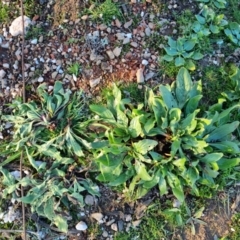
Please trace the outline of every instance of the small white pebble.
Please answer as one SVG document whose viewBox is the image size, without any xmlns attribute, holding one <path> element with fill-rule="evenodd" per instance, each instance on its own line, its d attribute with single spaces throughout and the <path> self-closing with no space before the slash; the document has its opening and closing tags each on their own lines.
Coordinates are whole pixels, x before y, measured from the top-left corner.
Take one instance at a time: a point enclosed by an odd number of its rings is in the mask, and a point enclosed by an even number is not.
<svg viewBox="0 0 240 240">
<path fill-rule="evenodd" d="M 38 39 L 37 41 L 37 39 L 33 39 L 32 41 L 31 39 L 31 44 L 37 44 Z"/>
<path fill-rule="evenodd" d="M 39 82 L 43 82 L 44 80 L 45 79 L 41 76 L 40 76 L 37 81 Z"/>
<path fill-rule="evenodd" d="M 147 64 L 148 66 L 148 61 L 144 59 L 142 60 L 142 64 L 146 66 Z"/>
</svg>

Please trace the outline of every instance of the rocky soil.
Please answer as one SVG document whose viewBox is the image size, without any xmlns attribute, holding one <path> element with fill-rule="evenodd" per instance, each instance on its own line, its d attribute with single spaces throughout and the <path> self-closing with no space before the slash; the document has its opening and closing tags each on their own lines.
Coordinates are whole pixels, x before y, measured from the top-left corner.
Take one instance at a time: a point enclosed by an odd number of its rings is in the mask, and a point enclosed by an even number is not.
<svg viewBox="0 0 240 240">
<path fill-rule="evenodd" d="M 153 87 L 161 82 L 169 82 L 173 80 L 161 74 L 161 65 L 159 58 L 164 54 L 163 47 L 167 36 L 177 36 L 179 28 L 173 15 L 178 15 L 185 9 L 190 9 L 194 15 L 197 11 L 197 3 L 191 0 L 179 1 L 173 0 L 161 2 L 148 0 L 143 3 L 135 0 L 128 1 L 118 0 L 113 1 L 119 4 L 123 15 L 122 19 L 114 19 L 109 23 L 104 23 L 100 20 L 94 21 L 84 12 L 84 8 L 92 8 L 91 4 L 84 0 L 50 1 L 41 0 L 35 7 L 39 9 L 39 14 L 30 15 L 31 25 L 26 36 L 24 51 L 22 53 L 22 36 L 14 33 L 10 27 L 14 18 L 0 26 L 0 106 L 22 95 L 22 79 L 21 58 L 24 54 L 24 75 L 26 82 L 28 100 L 34 98 L 34 93 L 38 85 L 43 82 L 47 83 L 49 92 L 51 92 L 55 81 L 59 80 L 73 92 L 83 88 L 89 98 L 98 97 L 98 91 L 114 82 L 134 82 L 140 84 L 147 84 Z M 100 185 L 101 198 L 95 198 L 89 195 L 85 197 L 86 208 L 78 209 L 77 216 L 82 221 L 71 224 L 68 236 L 57 232 L 55 228 L 27 213 L 27 217 L 35 223 L 43 239 L 77 239 L 81 240 L 92 239 L 103 239 L 107 240 L 114 239 L 115 232 L 124 231 L 138 227 L 149 205 L 156 201 L 166 201 L 158 196 L 157 190 L 150 193 L 143 199 L 136 202 L 125 202 L 122 195 L 112 191 Z M 197 235 L 193 236 L 188 231 L 184 233 L 177 233 L 170 239 L 192 239 L 211 240 L 226 234 L 229 230 L 227 222 L 230 218 L 231 213 L 221 205 L 221 212 L 213 208 L 215 203 L 211 202 L 203 220 L 209 223 L 205 226 L 201 225 L 197 230 Z M 9 204 L 10 209 L 0 216 L 2 219 L 12 214 L 14 221 L 18 222 L 22 215 L 17 207 L 11 208 L 14 204 Z M 219 64 L 223 56 L 215 55 L 205 58 L 206 65 L 210 63 Z M 79 74 L 72 74 L 69 68 L 77 62 L 80 66 Z M 15 1 L 14 17 L 18 17 L 20 12 L 19 1 Z M 100 234 L 88 230 L 93 225 L 100 225 Z M 238 206 L 237 195 L 233 194 L 230 199 L 233 203 Z M 239 56 L 235 52 L 236 63 Z M 7 238 L 10 233 L 3 233 Z M 65 216 L 71 218 L 70 213 Z"/>
</svg>

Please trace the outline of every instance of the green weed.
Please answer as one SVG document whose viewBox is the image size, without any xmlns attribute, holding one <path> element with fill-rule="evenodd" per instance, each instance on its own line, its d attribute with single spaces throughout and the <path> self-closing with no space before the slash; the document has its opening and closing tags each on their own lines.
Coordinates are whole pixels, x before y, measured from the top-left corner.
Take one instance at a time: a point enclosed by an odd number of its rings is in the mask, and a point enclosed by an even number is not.
<svg viewBox="0 0 240 240">
<path fill-rule="evenodd" d="M 98 5 L 94 8 L 90 12 L 91 15 L 94 20 L 100 20 L 102 19 L 104 23 L 109 23 L 115 18 L 122 19 L 123 17 L 121 12 L 118 6 L 111 0 L 105 0 L 104 2 Z"/>
<path fill-rule="evenodd" d="M 6 4 L 0 3 L 0 23 L 2 22 L 6 22 L 8 20 L 9 16 L 9 8 Z"/>
<path fill-rule="evenodd" d="M 203 76 L 201 77 L 203 85 L 203 92 L 204 96 L 203 101 L 206 103 L 203 105 L 210 105 L 217 102 L 218 98 L 220 97 L 222 92 L 224 92 L 227 88 L 229 84 L 229 82 L 224 67 L 221 67 L 213 65 L 212 66 L 208 66 L 202 69 Z"/>
<path fill-rule="evenodd" d="M 240 213 L 236 213 L 238 214 L 234 214 L 231 220 L 230 226 L 231 230 L 230 234 L 227 236 L 221 239 L 224 240 L 236 240 L 240 239 L 240 230 L 239 226 L 240 222 Z"/>
<path fill-rule="evenodd" d="M 107 141 L 108 143 L 100 149 L 97 148 L 94 154 L 95 161 L 100 173 L 95 179 L 107 183 L 111 186 L 118 186 L 126 183 L 125 194 L 134 200 L 142 197 L 154 187 L 158 186 L 161 195 L 166 195 L 170 189 L 179 202 L 184 202 L 184 190 L 191 188 L 191 194 L 199 196 L 199 186 L 203 185 L 213 189 L 216 185 L 215 180 L 220 172 L 237 165 L 240 159 L 234 157 L 239 151 L 238 142 L 230 141 L 230 134 L 238 128 L 239 121 L 230 122 L 230 116 L 226 117 L 227 113 L 238 108 L 238 103 L 227 109 L 222 110 L 222 102 L 209 107 L 205 114 L 198 116 L 200 111 L 198 104 L 202 96 L 201 82 L 192 82 L 188 71 L 184 68 L 180 68 L 176 82 L 170 85 L 159 85 L 160 95 L 155 95 L 150 88 L 146 92 L 144 102 L 136 104 L 128 98 L 122 98 L 122 92 L 114 85 L 112 90 L 106 97 L 106 104 L 96 104 L 90 105 L 91 111 L 96 114 L 96 119 L 100 119 L 97 125 L 103 129 L 105 133 L 101 135 L 100 143 Z M 227 131 L 222 131 L 223 127 Z"/>
<path fill-rule="evenodd" d="M 74 63 L 70 66 L 67 68 L 68 73 L 70 74 L 74 74 L 76 77 L 79 76 L 81 69 L 81 65 L 80 64 L 76 62 L 77 63 Z"/>
<path fill-rule="evenodd" d="M 163 239 L 167 239 L 171 234 L 171 233 L 168 229 L 167 223 L 165 218 L 163 214 L 160 209 L 161 209 L 161 207 L 159 203 L 155 203 L 157 204 L 152 204 L 148 209 L 140 224 L 136 229 L 132 228 L 127 232 L 117 233 L 114 238 L 114 240 L 134 240 L 132 239 L 143 240 L 150 239 L 154 240 Z"/>
<path fill-rule="evenodd" d="M 37 14 L 40 14 L 41 12 L 41 5 L 38 4 L 38 1 L 34 0 L 25 0 L 24 3 L 25 14 L 30 17 L 32 17 Z"/>
<path fill-rule="evenodd" d="M 164 75 L 165 76 L 173 81 L 177 75 L 177 74 L 179 70 L 179 68 L 175 66 L 174 62 L 170 62 L 164 61 L 160 59 L 159 62 L 159 69 L 160 75 Z"/>
<path fill-rule="evenodd" d="M 26 39 L 32 39 L 36 38 L 38 39 L 41 35 L 45 35 L 45 32 L 43 27 L 31 26 L 26 35 Z"/>
<path fill-rule="evenodd" d="M 230 14 L 228 13 L 232 14 L 228 17 L 232 18 L 232 20 L 238 22 L 236 23 L 240 24 L 240 18 L 239 9 L 240 5 L 238 0 L 228 0 L 229 6 L 228 5 L 229 9 L 228 7 L 227 12 L 226 14 Z"/>
</svg>

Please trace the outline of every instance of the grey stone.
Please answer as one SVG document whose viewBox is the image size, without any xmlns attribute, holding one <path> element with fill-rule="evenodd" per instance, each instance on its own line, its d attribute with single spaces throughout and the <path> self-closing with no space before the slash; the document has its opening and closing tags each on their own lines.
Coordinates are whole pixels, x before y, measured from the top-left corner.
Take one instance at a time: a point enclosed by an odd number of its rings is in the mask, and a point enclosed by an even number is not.
<svg viewBox="0 0 240 240">
<path fill-rule="evenodd" d="M 44 81 L 44 78 L 41 76 L 36 80 L 41 83 L 42 82 Z"/>
<path fill-rule="evenodd" d="M 150 36 L 151 35 L 151 31 L 150 28 L 147 27 L 145 30 L 145 32 L 146 36 Z"/>
<path fill-rule="evenodd" d="M 6 73 L 2 68 L 0 71 L 0 79 L 5 78 L 3 77 L 7 74 Z"/>
<path fill-rule="evenodd" d="M 111 60 L 115 58 L 115 56 L 113 52 L 114 51 L 108 50 L 106 52 L 108 56 Z"/>
<path fill-rule="evenodd" d="M 120 219 L 117 223 L 118 229 L 118 231 L 123 231 L 124 227 L 124 222 L 121 220 Z"/>
<path fill-rule="evenodd" d="M 135 42 L 131 42 L 130 45 L 135 48 L 139 45 Z"/>
<path fill-rule="evenodd" d="M 108 234 L 109 235 L 107 231 L 103 231 L 102 236 L 106 238 L 107 236 L 108 238 Z"/>
<path fill-rule="evenodd" d="M 138 68 L 136 75 L 137 79 L 137 83 L 144 83 L 143 69 L 141 67 L 139 70 Z"/>
<path fill-rule="evenodd" d="M 33 45 L 37 44 L 38 40 L 37 39 L 33 39 L 32 41 L 31 39 L 31 44 L 35 44 Z"/>
<path fill-rule="evenodd" d="M 121 53 L 122 47 L 116 47 L 113 51 L 114 54 L 117 58 Z"/>
<path fill-rule="evenodd" d="M 123 33 L 117 33 L 116 36 L 118 39 L 119 40 L 123 40 L 125 38 L 125 34 Z"/>
<path fill-rule="evenodd" d="M 125 39 L 124 37 L 123 44 L 123 45 L 128 44 L 130 42 L 130 38 L 126 37 Z"/>
<path fill-rule="evenodd" d="M 82 221 L 81 221 L 75 226 L 77 230 L 81 231 L 85 231 L 88 227 L 86 223 Z"/>
<path fill-rule="evenodd" d="M 129 28 L 132 24 L 133 20 L 131 18 L 131 20 L 127 22 L 124 24 L 124 28 Z"/>
<path fill-rule="evenodd" d="M 118 227 L 116 223 L 114 223 L 111 225 L 111 229 L 117 232 L 118 231 Z"/>
<path fill-rule="evenodd" d="M 55 73 L 54 71 L 51 75 L 53 80 L 54 79 L 55 79 L 58 73 L 56 70 Z"/>
<path fill-rule="evenodd" d="M 43 42 L 43 36 L 41 35 L 38 40 L 40 44 L 41 43 Z"/>
<path fill-rule="evenodd" d="M 103 214 L 101 213 L 92 213 L 90 216 L 96 220 L 100 223 L 104 222 L 103 221 Z"/>
<path fill-rule="evenodd" d="M 86 195 L 85 199 L 85 203 L 88 205 L 94 205 L 94 197 L 91 195 Z"/>
<path fill-rule="evenodd" d="M 3 63 L 3 67 L 5 68 L 9 68 L 10 67 L 9 63 Z"/>
<path fill-rule="evenodd" d="M 14 20 L 11 25 L 9 29 L 10 34 L 13 36 L 17 36 L 21 34 L 23 34 L 22 21 L 22 16 L 20 16 Z M 32 23 L 30 18 L 26 16 L 24 16 L 24 31 L 25 35 L 26 33 L 29 28 L 29 27 Z"/>
<path fill-rule="evenodd" d="M 146 65 L 144 66 L 148 65 L 149 62 L 147 60 L 143 59 L 142 61 L 142 65 Z"/>
</svg>

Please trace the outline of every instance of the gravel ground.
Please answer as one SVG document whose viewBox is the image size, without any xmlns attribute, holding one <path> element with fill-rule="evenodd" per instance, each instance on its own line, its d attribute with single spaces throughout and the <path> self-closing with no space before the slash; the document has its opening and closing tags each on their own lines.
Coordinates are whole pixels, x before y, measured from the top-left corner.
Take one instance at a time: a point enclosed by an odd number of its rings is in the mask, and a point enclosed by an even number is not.
<svg viewBox="0 0 240 240">
<path fill-rule="evenodd" d="M 36 7 L 41 8 L 41 14 L 35 14 L 31 17 L 32 27 L 28 32 L 23 54 L 21 48 L 22 37 L 10 34 L 10 25 L 14 19 L 10 20 L 8 24 L 1 24 L 0 29 L 0 106 L 22 95 L 22 80 L 21 55 L 24 54 L 24 72 L 27 89 L 27 100 L 33 98 L 35 90 L 40 83 L 46 82 L 51 93 L 55 80 L 63 81 L 65 87 L 75 91 L 83 89 L 90 98 L 96 96 L 102 88 L 110 85 L 113 81 L 124 82 L 135 82 L 140 84 L 145 83 L 153 86 L 162 82 L 168 82 L 172 80 L 159 74 L 161 67 L 159 60 L 163 51 L 163 44 L 167 36 L 176 36 L 180 28 L 170 14 L 179 14 L 183 9 L 188 8 L 195 14 L 197 5 L 194 1 L 167 1 L 166 8 L 150 0 L 140 4 L 137 0 L 125 1 L 114 1 L 120 4 L 124 19 L 114 19 L 108 24 L 93 20 L 81 10 L 92 7 L 86 1 L 71 0 L 59 3 L 52 0 L 48 1 L 41 0 Z M 85 197 L 86 208 L 79 210 L 78 214 L 81 221 L 70 226 L 70 234 L 67 239 L 77 239 L 81 240 L 92 239 L 113 239 L 114 234 L 119 231 L 125 231 L 138 226 L 148 205 L 160 197 L 157 192 L 151 192 L 143 199 L 134 203 L 124 203 L 123 196 L 100 186 L 101 198 L 95 198 L 89 195 Z M 207 65 L 211 63 L 219 64 L 222 60 L 222 52 L 217 52 L 221 55 L 210 55 L 202 61 Z M 89 235 L 86 228 L 94 224 L 100 224 L 101 233 L 98 237 Z M 79 74 L 73 74 L 67 69 L 77 62 L 80 66 Z M 42 233 L 44 229 L 51 227 L 33 217 L 34 220 Z M 236 63 L 239 59 L 239 50 L 225 60 L 233 59 Z M 15 1 L 16 13 L 19 8 L 19 2 Z M 16 218 L 20 217 L 20 212 L 14 212 Z M 44 239 L 53 239 L 45 235 Z M 57 229 L 52 228 L 52 233 Z M 210 239 L 215 235 L 210 235 Z M 15 13 L 16 17 L 20 16 Z"/>
</svg>

